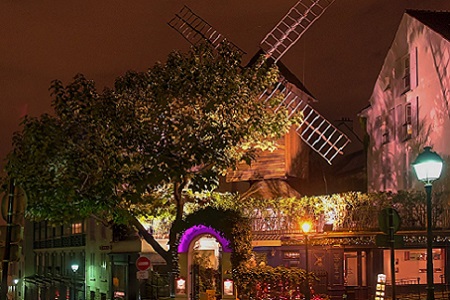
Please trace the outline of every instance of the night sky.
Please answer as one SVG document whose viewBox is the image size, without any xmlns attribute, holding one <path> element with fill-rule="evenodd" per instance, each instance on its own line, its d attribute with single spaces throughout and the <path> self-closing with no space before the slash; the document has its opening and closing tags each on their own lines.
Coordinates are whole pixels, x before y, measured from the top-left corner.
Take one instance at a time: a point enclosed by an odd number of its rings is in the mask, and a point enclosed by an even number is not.
<svg viewBox="0 0 450 300">
<path fill-rule="evenodd" d="M 258 49 L 259 43 L 297 0 L 191 0 L 187 1 L 163 0 L 76 0 L 54 1 L 46 0 L 2 0 L 0 6 L 0 166 L 4 166 L 4 157 L 11 148 L 12 132 L 19 129 L 20 118 L 25 114 L 36 116 L 49 111 L 51 100 L 48 89 L 52 80 L 60 78 L 66 85 L 77 72 L 96 81 L 99 90 L 112 85 L 114 79 L 129 70 L 144 71 L 158 61 L 164 61 L 168 53 L 174 49 L 186 51 L 190 45 L 177 32 L 166 24 L 185 4 L 247 53 L 244 59 L 248 60 Z M 367 105 L 373 86 L 403 13 L 408 8 L 439 10 L 450 10 L 450 0 L 335 0 L 319 20 L 315 22 L 298 43 L 281 59 L 305 84 L 308 89 L 320 102 L 314 105 L 329 121 L 346 117 L 356 120 L 356 114 Z"/>
</svg>

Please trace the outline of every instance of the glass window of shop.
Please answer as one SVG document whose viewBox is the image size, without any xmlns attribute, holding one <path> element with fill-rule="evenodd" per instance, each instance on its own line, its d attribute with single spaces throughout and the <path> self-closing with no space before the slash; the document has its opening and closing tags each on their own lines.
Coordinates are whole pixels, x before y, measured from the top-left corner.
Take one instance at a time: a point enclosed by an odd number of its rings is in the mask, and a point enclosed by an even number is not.
<svg viewBox="0 0 450 300">
<path fill-rule="evenodd" d="M 426 248 L 421 249 L 407 249 L 395 250 L 395 273 L 396 284 L 400 285 L 417 284 L 427 284 L 427 270 L 427 259 Z M 433 251 L 434 282 L 436 283 L 441 282 L 443 277 L 441 275 L 445 274 L 445 250 L 436 247 Z M 387 282 L 389 285 L 391 280 L 390 261 L 390 250 L 384 250 L 384 271 L 387 277 Z"/>
<path fill-rule="evenodd" d="M 350 286 L 367 286 L 367 276 L 366 259 L 366 255 L 367 257 L 366 251 L 354 251 L 350 252 L 344 252 L 344 275 L 345 285 Z"/>
</svg>

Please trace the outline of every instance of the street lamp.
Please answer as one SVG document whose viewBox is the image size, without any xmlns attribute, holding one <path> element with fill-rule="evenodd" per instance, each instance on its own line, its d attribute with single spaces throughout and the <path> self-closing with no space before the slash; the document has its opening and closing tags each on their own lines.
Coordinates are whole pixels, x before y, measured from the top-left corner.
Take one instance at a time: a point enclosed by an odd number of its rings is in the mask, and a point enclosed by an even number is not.
<svg viewBox="0 0 450 300">
<path fill-rule="evenodd" d="M 305 237 L 305 265 L 306 279 L 306 283 L 305 300 L 309 300 L 311 299 L 309 281 L 309 266 L 308 247 L 308 234 L 311 230 L 312 226 L 311 222 L 306 221 L 302 223 L 301 227 Z"/>
<path fill-rule="evenodd" d="M 73 285 L 72 287 L 73 299 L 77 300 L 75 299 L 79 298 L 77 296 L 77 286 L 76 288 L 77 283 L 76 272 L 78 271 L 79 267 L 79 265 L 75 263 L 71 265 L 71 268 L 73 272 Z"/>
<path fill-rule="evenodd" d="M 431 147 L 425 147 L 424 150 L 416 159 L 412 164 L 418 180 L 424 183 L 427 197 L 426 202 L 427 200 L 427 300 L 434 300 L 434 271 L 433 262 L 432 243 L 433 239 L 432 224 L 432 205 L 431 201 L 432 183 L 440 177 L 443 165 L 443 159 L 435 152 L 431 151 Z"/>
<path fill-rule="evenodd" d="M 76 273 L 79 268 L 79 265 L 77 264 L 73 264 L 72 263 L 71 268 L 74 273 Z"/>
<path fill-rule="evenodd" d="M 13 281 L 14 296 L 14 300 L 17 300 L 18 298 L 17 291 L 19 280 L 18 278 L 15 278 Z"/>
</svg>

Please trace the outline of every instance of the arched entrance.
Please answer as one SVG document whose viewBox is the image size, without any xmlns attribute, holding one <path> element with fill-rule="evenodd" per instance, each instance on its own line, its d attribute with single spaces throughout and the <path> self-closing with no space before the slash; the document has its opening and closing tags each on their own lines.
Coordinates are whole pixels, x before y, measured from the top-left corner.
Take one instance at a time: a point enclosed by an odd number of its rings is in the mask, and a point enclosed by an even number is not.
<svg viewBox="0 0 450 300">
<path fill-rule="evenodd" d="M 190 295 L 191 299 L 197 299 L 204 298 L 206 294 L 214 296 L 217 294 L 221 294 L 221 269 L 222 251 L 221 246 L 214 237 L 208 234 L 200 236 L 197 240 L 192 242 L 188 254 L 188 263 L 190 267 L 190 280 L 191 284 Z"/>
<path fill-rule="evenodd" d="M 195 225 L 185 231 L 180 240 L 178 248 L 179 257 L 180 275 L 176 282 L 176 298 L 193 300 L 202 299 L 216 299 L 212 297 L 219 294 L 222 299 L 235 299 L 234 292 L 234 288 L 229 289 L 230 282 L 232 283 L 230 258 L 232 250 L 229 246 L 229 241 L 222 236 L 216 229 L 202 225 Z M 227 287 L 224 292 L 224 282 Z"/>
</svg>

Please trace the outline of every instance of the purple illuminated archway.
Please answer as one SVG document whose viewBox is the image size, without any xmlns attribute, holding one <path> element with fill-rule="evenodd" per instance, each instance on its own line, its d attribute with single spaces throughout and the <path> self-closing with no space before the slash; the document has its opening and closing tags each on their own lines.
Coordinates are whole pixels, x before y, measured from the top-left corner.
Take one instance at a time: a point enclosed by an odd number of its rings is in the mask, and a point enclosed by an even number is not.
<svg viewBox="0 0 450 300">
<path fill-rule="evenodd" d="M 196 225 L 186 230 L 180 239 L 180 242 L 178 248 L 179 253 L 189 253 L 189 247 L 191 243 L 194 239 L 200 235 L 207 234 L 213 235 L 222 246 L 222 252 L 232 252 L 232 250 L 229 246 L 229 241 L 221 235 L 218 231 L 213 228 L 202 225 Z"/>
</svg>

